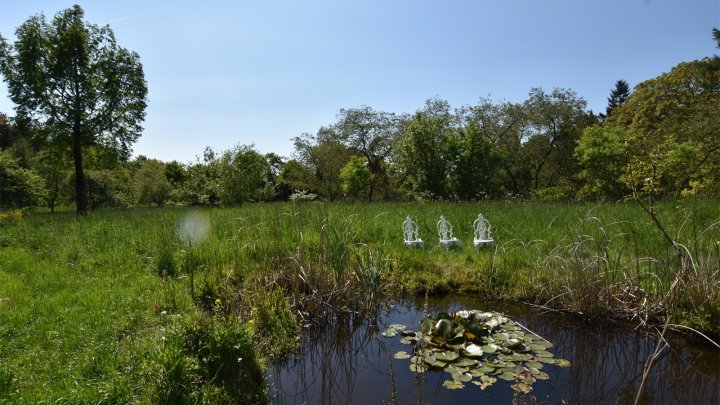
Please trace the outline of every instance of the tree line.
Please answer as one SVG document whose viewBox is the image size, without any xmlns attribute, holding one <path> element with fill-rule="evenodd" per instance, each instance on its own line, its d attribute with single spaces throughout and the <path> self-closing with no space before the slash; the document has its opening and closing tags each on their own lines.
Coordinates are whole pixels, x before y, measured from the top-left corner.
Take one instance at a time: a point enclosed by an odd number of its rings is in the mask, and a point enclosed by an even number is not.
<svg viewBox="0 0 720 405">
<path fill-rule="evenodd" d="M 85 23 L 81 7 L 75 6 L 46 21 L 43 16 L 32 17 L 16 31 L 18 40 L 13 46 L 0 36 L 0 68 L 17 108 L 14 119 L 0 113 L 0 208 L 42 206 L 77 205 L 79 214 L 98 207 L 144 204 L 161 206 L 167 204 L 229 206 L 249 202 L 312 198 L 327 200 L 440 200 L 463 201 L 510 198 L 550 200 L 621 200 L 629 196 L 678 197 L 695 195 L 716 196 L 720 193 L 720 56 L 680 63 L 668 72 L 631 87 L 619 79 L 609 94 L 607 110 L 599 115 L 587 109 L 587 102 L 570 89 L 531 89 L 526 100 L 517 103 L 481 98 L 477 104 L 452 108 L 447 101 L 433 97 L 412 114 L 379 111 L 367 106 L 339 110 L 335 122 L 293 139 L 294 151 L 290 158 L 258 152 L 253 145 L 239 145 L 223 152 L 206 148 L 194 163 L 164 162 L 142 156 L 130 159 L 130 146 L 141 135 L 147 91 L 138 55 L 116 45 L 110 28 Z M 720 32 L 713 28 L 712 35 L 720 49 Z"/>
</svg>

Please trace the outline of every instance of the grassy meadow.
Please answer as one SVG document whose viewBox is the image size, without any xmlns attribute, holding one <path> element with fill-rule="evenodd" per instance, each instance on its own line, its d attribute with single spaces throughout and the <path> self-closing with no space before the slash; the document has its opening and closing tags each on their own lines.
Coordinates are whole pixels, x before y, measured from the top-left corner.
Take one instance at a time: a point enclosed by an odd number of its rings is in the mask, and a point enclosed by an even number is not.
<svg viewBox="0 0 720 405">
<path fill-rule="evenodd" d="M 678 244 L 674 249 L 662 236 L 652 218 L 635 204 L 556 204 L 512 202 L 347 204 L 297 203 L 247 205 L 231 209 L 136 209 L 99 211 L 78 219 L 73 213 L 5 215 L 0 220 L 0 402 L 15 403 L 139 402 L 144 403 L 242 403 L 266 401 L 263 371 L 267 361 L 283 358 L 298 347 L 301 323 L 318 322 L 337 311 L 371 313 L 388 294 L 443 294 L 459 292 L 503 300 L 519 300 L 593 317 L 617 317 L 648 325 L 670 322 L 716 336 L 720 333 L 720 205 L 713 201 L 668 202 L 657 206 L 657 219 Z M 490 220 L 496 246 L 476 251 L 472 245 L 472 223 L 480 211 Z M 454 226 L 455 235 L 464 242 L 460 248 L 447 251 L 437 246 L 436 222 L 442 213 Z M 401 225 L 406 215 L 413 216 L 427 245 L 423 250 L 403 247 Z"/>
</svg>

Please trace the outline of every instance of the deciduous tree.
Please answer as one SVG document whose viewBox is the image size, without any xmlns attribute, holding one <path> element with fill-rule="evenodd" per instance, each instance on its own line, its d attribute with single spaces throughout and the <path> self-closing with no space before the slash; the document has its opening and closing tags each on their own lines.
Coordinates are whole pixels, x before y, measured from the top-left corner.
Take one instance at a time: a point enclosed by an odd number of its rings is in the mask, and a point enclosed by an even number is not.
<svg viewBox="0 0 720 405">
<path fill-rule="evenodd" d="M 135 195 L 138 203 L 145 203 L 149 205 L 153 203 L 161 207 L 167 202 L 170 197 L 172 186 L 165 174 L 165 165 L 159 161 L 154 159 L 150 159 L 143 162 L 133 176 L 133 184 L 135 188 Z"/>
<path fill-rule="evenodd" d="M 368 169 L 373 173 L 373 180 L 370 185 L 368 197 L 371 201 L 374 193 L 378 188 L 384 189 L 386 197 L 388 193 L 388 179 L 386 171 L 386 164 L 392 150 L 393 142 L 399 131 L 399 122 L 395 114 L 374 110 L 370 107 L 364 106 L 359 108 L 341 109 L 338 114 L 338 121 L 334 126 L 336 132 L 345 145 L 353 151 L 366 159 Z"/>
<path fill-rule="evenodd" d="M 424 109 L 419 110 L 408 122 L 402 134 L 397 141 L 396 151 L 394 161 L 400 166 L 405 185 L 411 192 L 431 198 L 448 198 L 450 189 L 450 175 L 451 163 L 455 158 L 451 144 L 452 131 L 451 122 L 453 118 L 447 102 L 436 100 L 428 100 Z"/>
<path fill-rule="evenodd" d="M 529 127 L 523 147 L 526 151 L 525 155 L 530 163 L 532 170 L 533 183 L 532 188 L 535 194 L 544 198 L 566 197 L 571 193 L 576 181 L 575 177 L 580 170 L 573 156 L 575 148 L 584 128 L 592 123 L 585 110 L 587 103 L 572 90 L 555 88 L 550 95 L 539 88 L 533 88 L 523 106 L 528 118 Z"/>
<path fill-rule="evenodd" d="M 626 183 L 635 190 L 674 195 L 699 192 L 703 190 L 714 194 L 720 191 L 720 179 L 717 174 L 720 170 L 720 75 L 720 58 L 706 58 L 701 60 L 681 63 L 668 72 L 637 85 L 629 98 L 610 117 L 608 124 L 631 129 L 634 136 L 629 139 L 631 150 L 630 166 L 625 174 Z"/>
<path fill-rule="evenodd" d="M 619 200 L 628 195 L 628 189 L 621 179 L 624 174 L 630 159 L 629 155 L 630 151 L 628 142 L 632 137 L 630 130 L 622 127 L 613 127 L 596 125 L 585 129 L 574 154 L 583 168 L 580 175 L 583 184 L 580 195 L 584 199 L 600 199 Z"/>
<path fill-rule="evenodd" d="M 17 41 L 12 45 L 0 37 L 0 69 L 9 87 L 9 96 L 17 106 L 16 111 L 19 116 L 33 118 L 52 130 L 47 132 L 54 142 L 66 145 L 71 152 L 75 171 L 75 198 L 78 215 L 83 215 L 88 210 L 83 160 L 85 147 L 99 145 L 115 149 L 120 157 L 129 158 L 131 144 L 139 138 L 142 130 L 141 124 L 145 115 L 147 88 L 138 54 L 119 46 L 109 26 L 98 26 L 84 21 L 84 12 L 80 6 L 76 5 L 59 13 L 49 22 L 41 14 L 28 18 L 16 31 Z"/>
<path fill-rule="evenodd" d="M 331 200 L 336 200 L 342 196 L 342 181 L 340 177 L 341 171 L 353 154 L 351 150 L 341 140 L 334 128 L 325 127 L 320 129 L 316 135 L 304 134 L 294 139 L 297 161 L 305 167 L 304 171 L 311 173 L 312 175 L 308 182 L 308 191 L 316 191 L 321 197 Z M 297 176 L 302 174 L 296 171 Z"/>
<path fill-rule="evenodd" d="M 342 185 L 344 193 L 349 197 L 358 198 L 364 195 L 368 195 L 372 179 L 372 174 L 367 165 L 365 157 L 361 156 L 353 156 L 343 168 L 340 175 L 342 180 Z"/>
<path fill-rule="evenodd" d="M 237 205 L 249 202 L 258 201 L 260 194 L 266 183 L 268 168 L 268 164 L 264 156 L 255 150 L 252 145 L 239 145 L 233 149 L 224 152 L 219 160 L 219 175 L 221 190 L 221 200 L 224 205 Z"/>
</svg>

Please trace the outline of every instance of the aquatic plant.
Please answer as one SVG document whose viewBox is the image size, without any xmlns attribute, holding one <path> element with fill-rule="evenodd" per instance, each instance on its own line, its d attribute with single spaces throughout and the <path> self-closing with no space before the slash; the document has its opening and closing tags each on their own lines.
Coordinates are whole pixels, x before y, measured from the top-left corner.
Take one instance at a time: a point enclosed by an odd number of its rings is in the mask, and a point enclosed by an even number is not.
<svg viewBox="0 0 720 405">
<path fill-rule="evenodd" d="M 453 389 L 463 388 L 465 383 L 470 382 L 484 389 L 493 384 L 499 379 L 515 383 L 511 387 L 516 391 L 526 393 L 532 391 L 532 384 L 537 380 L 547 380 L 550 376 L 542 370 L 547 363 L 561 367 L 570 367 L 570 362 L 564 359 L 556 359 L 548 350 L 554 346 L 549 342 L 499 313 L 474 310 L 462 310 L 451 314 L 441 312 L 434 316 L 425 318 L 421 323 L 421 331 L 407 331 L 405 325 L 397 324 L 391 325 L 382 335 L 388 337 L 402 335 L 401 342 L 415 345 L 412 358 L 407 352 L 402 351 L 395 354 L 398 359 L 410 358 L 410 368 L 413 372 L 442 371 L 449 373 L 453 378 L 443 384 L 446 388 Z"/>
</svg>

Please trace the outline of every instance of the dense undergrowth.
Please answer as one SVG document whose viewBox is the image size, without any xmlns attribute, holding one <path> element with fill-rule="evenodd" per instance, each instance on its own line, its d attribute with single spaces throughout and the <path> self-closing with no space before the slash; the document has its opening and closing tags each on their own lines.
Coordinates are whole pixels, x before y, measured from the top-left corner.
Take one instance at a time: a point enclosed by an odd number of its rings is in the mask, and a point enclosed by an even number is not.
<svg viewBox="0 0 720 405">
<path fill-rule="evenodd" d="M 343 204 L 314 203 L 250 205 L 235 209 L 146 209 L 97 212 L 79 220 L 72 213 L 9 215 L 0 222 L 0 402 L 47 402 L 246 403 L 266 401 L 264 365 L 274 359 L 282 359 L 298 347 L 301 324 L 325 321 L 339 311 L 360 317 L 373 314 L 385 296 L 403 294 L 442 294 L 457 292 L 532 303 L 594 317 L 619 317 L 648 325 L 666 322 L 686 326 L 716 337 L 720 332 L 720 207 L 710 200 L 658 205 L 657 217 L 678 244 L 673 248 L 658 231 L 653 220 L 634 204 L 573 205 L 514 202 L 473 203 Z M 472 245 L 472 222 L 480 211 L 491 221 L 496 246 L 476 251 Z M 441 213 L 452 222 L 463 246 L 449 251 L 436 246 L 435 224 Z M 401 223 L 410 214 L 419 225 L 426 249 L 406 249 L 402 243 Z"/>
</svg>

